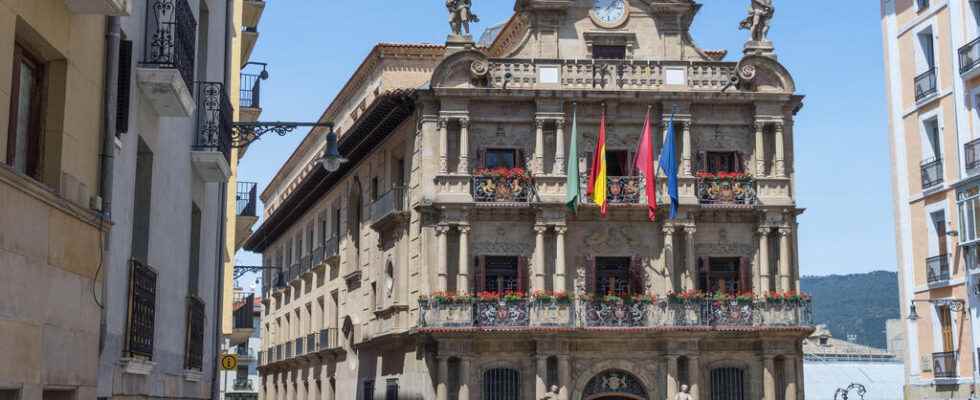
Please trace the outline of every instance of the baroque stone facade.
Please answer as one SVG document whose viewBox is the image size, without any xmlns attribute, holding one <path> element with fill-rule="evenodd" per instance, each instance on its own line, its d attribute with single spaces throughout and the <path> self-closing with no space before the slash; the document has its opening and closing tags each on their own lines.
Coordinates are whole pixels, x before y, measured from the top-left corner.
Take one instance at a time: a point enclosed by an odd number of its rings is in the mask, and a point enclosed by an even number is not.
<svg viewBox="0 0 980 400">
<path fill-rule="evenodd" d="M 687 0 L 614 2 L 577 0 L 520 0 L 513 17 L 480 47 L 455 34 L 445 46 L 378 46 L 395 57 L 368 60 L 323 116 L 340 126 L 340 150 L 352 161 L 333 174 L 314 166 L 322 142 L 315 134 L 308 137 L 264 192 L 268 217 L 244 246 L 263 255 L 267 266 L 277 267 L 265 276 L 267 311 L 263 317 L 262 394 L 266 399 L 425 399 L 673 399 L 686 384 L 693 399 L 802 399 L 802 340 L 812 331 L 806 299 L 767 300 L 762 294 L 797 292 L 799 285 L 796 233 L 799 210 L 794 199 L 793 119 L 803 103 L 789 74 L 759 42 L 751 42 L 740 62 L 723 62 L 724 52 L 699 49 L 690 39 L 688 29 L 700 6 Z M 679 184 L 678 218 L 667 218 L 666 177 L 656 179 L 661 206 L 654 221 L 648 220 L 644 185 L 631 166 L 647 113 L 654 119 L 656 158 L 669 131 L 676 135 Z M 566 205 L 568 164 L 586 180 L 602 112 L 606 114 L 611 203 L 606 217 L 586 198 L 573 213 Z M 421 60 L 423 73 L 407 74 L 397 65 Z M 568 154 L 573 132 L 577 132 L 578 153 Z M 364 78 L 384 76 L 376 85 L 363 85 Z M 718 297 L 702 298 L 694 293 L 718 293 Z"/>
</svg>

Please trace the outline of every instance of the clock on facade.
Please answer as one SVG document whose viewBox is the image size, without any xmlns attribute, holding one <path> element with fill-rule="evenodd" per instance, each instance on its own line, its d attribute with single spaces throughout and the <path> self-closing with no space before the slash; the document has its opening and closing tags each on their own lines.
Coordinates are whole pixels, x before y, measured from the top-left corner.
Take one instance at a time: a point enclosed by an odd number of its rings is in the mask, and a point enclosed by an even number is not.
<svg viewBox="0 0 980 400">
<path fill-rule="evenodd" d="M 629 5 L 627 0 L 593 0 L 593 7 L 590 13 L 593 20 L 596 24 L 602 27 L 609 28 L 617 27 L 623 23 L 628 16 L 629 10 Z"/>
</svg>

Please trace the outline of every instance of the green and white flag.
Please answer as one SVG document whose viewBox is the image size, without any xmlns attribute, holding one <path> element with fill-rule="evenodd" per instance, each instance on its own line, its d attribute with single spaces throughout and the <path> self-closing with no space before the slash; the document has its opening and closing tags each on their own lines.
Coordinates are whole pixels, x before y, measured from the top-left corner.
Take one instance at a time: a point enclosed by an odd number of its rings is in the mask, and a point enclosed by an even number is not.
<svg viewBox="0 0 980 400">
<path fill-rule="evenodd" d="M 573 213 L 577 211 L 580 200 L 581 191 L 579 177 L 579 172 L 577 144 L 578 135 L 577 128 L 577 105 L 573 105 L 573 115 L 569 149 L 567 154 L 566 179 L 566 205 Z"/>
</svg>

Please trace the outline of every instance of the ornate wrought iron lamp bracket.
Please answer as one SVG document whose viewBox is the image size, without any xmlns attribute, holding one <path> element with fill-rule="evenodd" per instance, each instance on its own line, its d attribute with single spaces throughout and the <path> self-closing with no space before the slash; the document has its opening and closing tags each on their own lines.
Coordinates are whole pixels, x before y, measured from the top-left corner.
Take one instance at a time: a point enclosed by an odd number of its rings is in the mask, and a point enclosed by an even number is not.
<svg viewBox="0 0 980 400">
<path fill-rule="evenodd" d="M 965 301 L 962 299 L 911 299 L 909 313 L 907 319 L 911 321 L 916 321 L 919 317 L 915 304 L 916 302 L 923 303 L 928 303 L 939 306 L 947 306 L 951 312 L 963 312 L 965 309 Z"/>
<path fill-rule="evenodd" d="M 268 133 L 273 133 L 279 136 L 284 136 L 302 127 L 333 127 L 333 123 L 328 122 L 322 123 L 288 122 L 282 121 L 275 121 L 271 122 L 234 122 L 232 128 L 232 138 L 233 146 L 237 148 L 244 148 Z"/>
<path fill-rule="evenodd" d="M 267 266 L 244 266 L 236 265 L 234 268 L 234 272 L 233 274 L 234 280 L 238 280 L 246 274 L 249 273 L 256 273 L 260 271 L 267 270 L 277 270 L 281 271 L 283 269 L 281 267 Z"/>
</svg>

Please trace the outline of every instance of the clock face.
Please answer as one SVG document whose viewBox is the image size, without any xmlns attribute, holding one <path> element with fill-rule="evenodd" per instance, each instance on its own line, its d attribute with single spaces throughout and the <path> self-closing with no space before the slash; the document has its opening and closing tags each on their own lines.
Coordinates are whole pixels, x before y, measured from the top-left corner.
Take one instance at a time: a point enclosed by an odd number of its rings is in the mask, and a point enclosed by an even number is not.
<svg viewBox="0 0 980 400">
<path fill-rule="evenodd" d="M 594 0 L 593 13 L 597 20 L 604 24 L 614 24 L 622 20 L 626 16 L 627 10 L 626 0 Z"/>
</svg>

